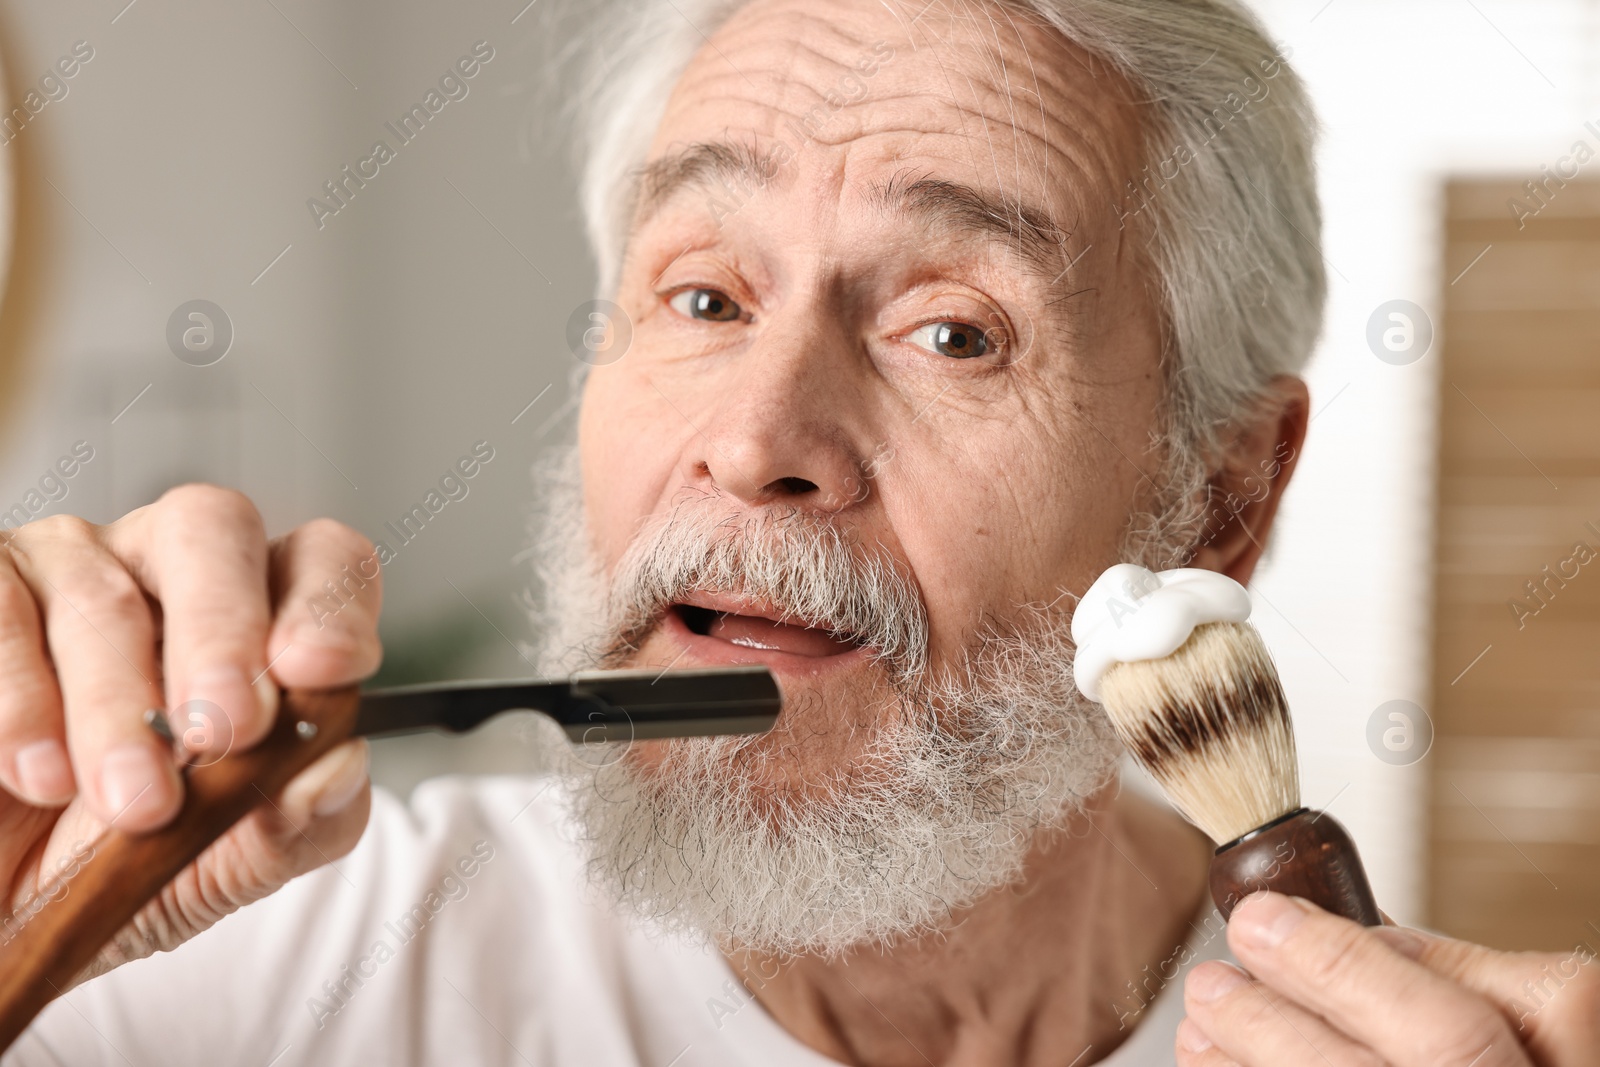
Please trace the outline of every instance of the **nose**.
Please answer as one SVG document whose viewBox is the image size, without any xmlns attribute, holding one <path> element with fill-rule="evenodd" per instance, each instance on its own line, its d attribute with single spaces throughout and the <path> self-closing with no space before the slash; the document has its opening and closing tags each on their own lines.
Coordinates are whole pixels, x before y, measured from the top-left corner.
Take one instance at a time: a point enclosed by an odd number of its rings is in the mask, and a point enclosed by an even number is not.
<svg viewBox="0 0 1600 1067">
<path fill-rule="evenodd" d="M 710 484 L 748 505 L 788 504 L 828 513 L 840 512 L 866 499 L 871 487 L 856 443 L 863 435 L 858 414 L 861 398 L 848 340 L 839 329 L 804 323 L 811 314 L 797 310 L 782 321 L 773 318 L 735 361 L 726 377 L 717 384 L 710 417 L 688 455 L 690 481 Z"/>
</svg>

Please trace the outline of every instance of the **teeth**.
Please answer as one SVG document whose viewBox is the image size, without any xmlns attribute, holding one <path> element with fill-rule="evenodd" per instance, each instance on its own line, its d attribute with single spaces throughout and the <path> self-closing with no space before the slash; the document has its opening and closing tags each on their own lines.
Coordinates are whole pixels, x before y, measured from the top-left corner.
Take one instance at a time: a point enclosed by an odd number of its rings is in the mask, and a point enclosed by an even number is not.
<svg viewBox="0 0 1600 1067">
<path fill-rule="evenodd" d="M 737 637 L 730 639 L 730 643 L 759 650 L 781 651 L 780 646 L 760 642 L 754 639 L 745 637 Z"/>
<path fill-rule="evenodd" d="M 742 618 L 824 635 L 843 646 L 862 647 L 863 638 L 858 634 L 831 627 L 826 624 L 808 625 L 796 617 L 786 615 L 776 620 L 757 615 L 746 615 L 701 607 L 679 601 L 671 605 L 691 632 L 707 637 L 729 620 Z M 764 640 L 759 636 L 741 634 L 735 637 L 721 636 L 721 640 L 753 650 L 783 652 L 786 646 L 770 640 Z"/>
</svg>

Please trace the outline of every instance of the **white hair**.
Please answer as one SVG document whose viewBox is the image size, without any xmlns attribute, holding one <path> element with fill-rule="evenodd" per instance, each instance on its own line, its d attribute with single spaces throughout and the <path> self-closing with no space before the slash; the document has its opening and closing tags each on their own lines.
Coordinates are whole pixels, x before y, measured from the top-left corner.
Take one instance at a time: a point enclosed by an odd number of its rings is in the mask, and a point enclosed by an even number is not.
<svg viewBox="0 0 1600 1067">
<path fill-rule="evenodd" d="M 1316 123 L 1304 86 L 1256 17 L 1234 0 L 989 0 L 1046 24 L 1113 67 L 1132 85 L 1142 124 L 1143 163 L 1105 206 L 1129 223 L 1148 250 L 1165 319 L 1164 357 L 1169 385 L 1164 434 L 1174 464 L 1187 468 L 1172 481 L 1192 490 L 1197 464 L 1210 461 L 1220 430 L 1239 421 L 1274 376 L 1301 371 L 1320 332 L 1326 288 L 1313 157 Z M 599 273 L 599 295 L 614 294 L 637 193 L 637 175 L 673 87 L 697 50 L 746 0 L 617 0 L 594 20 L 595 39 L 575 43 L 567 54 L 585 59 L 567 96 L 581 175 L 581 202 Z"/>
</svg>

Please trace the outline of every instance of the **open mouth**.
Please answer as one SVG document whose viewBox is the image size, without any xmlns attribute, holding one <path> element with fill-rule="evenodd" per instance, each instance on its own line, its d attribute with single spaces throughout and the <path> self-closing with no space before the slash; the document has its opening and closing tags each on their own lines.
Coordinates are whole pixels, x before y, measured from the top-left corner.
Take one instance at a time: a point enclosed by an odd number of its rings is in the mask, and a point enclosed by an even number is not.
<svg viewBox="0 0 1600 1067">
<path fill-rule="evenodd" d="M 837 633 L 823 627 L 805 625 L 763 605 L 737 599 L 712 596 L 696 596 L 693 601 L 672 604 L 669 614 L 691 635 L 732 646 L 727 652 L 743 649 L 756 653 L 778 653 L 801 657 L 818 658 L 844 655 L 864 648 L 861 641 L 851 635 Z"/>
</svg>

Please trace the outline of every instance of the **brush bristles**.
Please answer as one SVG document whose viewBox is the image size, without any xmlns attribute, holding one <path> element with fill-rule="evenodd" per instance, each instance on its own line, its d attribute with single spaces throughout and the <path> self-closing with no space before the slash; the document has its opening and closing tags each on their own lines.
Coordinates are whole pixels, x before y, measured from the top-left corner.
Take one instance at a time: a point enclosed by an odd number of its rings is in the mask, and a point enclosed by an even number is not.
<svg viewBox="0 0 1600 1067">
<path fill-rule="evenodd" d="M 1221 622 L 1197 626 L 1185 644 L 1165 659 L 1124 662 L 1105 672 L 1100 692 L 1113 728 L 1134 757 L 1158 783 L 1180 812 L 1219 844 L 1227 843 L 1300 806 L 1297 761 L 1289 712 L 1274 665 L 1257 631 L 1247 623 Z"/>
</svg>

